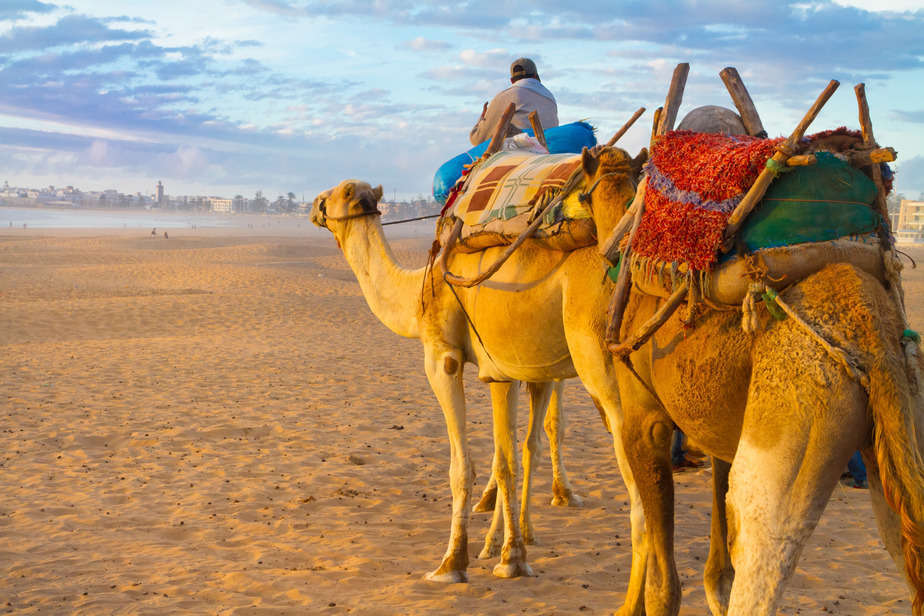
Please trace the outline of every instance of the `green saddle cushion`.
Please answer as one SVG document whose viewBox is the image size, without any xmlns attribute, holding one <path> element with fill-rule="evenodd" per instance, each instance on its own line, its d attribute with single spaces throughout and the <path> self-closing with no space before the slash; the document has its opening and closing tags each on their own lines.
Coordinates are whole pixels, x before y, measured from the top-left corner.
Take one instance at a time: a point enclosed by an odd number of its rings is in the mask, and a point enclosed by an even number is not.
<svg viewBox="0 0 924 616">
<path fill-rule="evenodd" d="M 848 236 L 868 234 L 876 230 L 882 221 L 880 215 L 870 207 L 878 193 L 875 183 L 863 173 L 829 153 L 817 152 L 815 165 L 795 168 L 774 180 L 758 207 L 750 215 L 740 231 L 738 240 L 749 253 L 764 248 L 830 240 Z"/>
</svg>

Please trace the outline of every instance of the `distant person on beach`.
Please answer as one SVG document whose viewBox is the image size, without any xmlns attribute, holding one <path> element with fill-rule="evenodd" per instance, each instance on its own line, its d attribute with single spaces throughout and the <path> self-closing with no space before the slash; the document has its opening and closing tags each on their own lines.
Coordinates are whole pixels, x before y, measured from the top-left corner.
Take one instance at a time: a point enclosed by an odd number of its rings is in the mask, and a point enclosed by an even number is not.
<svg viewBox="0 0 924 616">
<path fill-rule="evenodd" d="M 164 231 L 164 239 L 168 239 L 168 235 L 167 231 Z"/>
<path fill-rule="evenodd" d="M 154 237 L 158 234 L 156 232 L 156 228 L 157 227 L 153 228 L 151 232 L 151 236 Z"/>
<path fill-rule="evenodd" d="M 533 111 L 537 111 L 543 129 L 559 126 L 556 100 L 551 92 L 541 84 L 535 63 L 530 58 L 519 58 L 512 63 L 510 69 L 511 86 L 499 93 L 489 102 L 485 103 L 480 117 L 470 132 L 470 143 L 477 145 L 490 138 L 510 103 L 515 103 L 516 110 L 507 131 L 507 137 L 523 132 L 530 127 L 528 116 Z"/>
</svg>

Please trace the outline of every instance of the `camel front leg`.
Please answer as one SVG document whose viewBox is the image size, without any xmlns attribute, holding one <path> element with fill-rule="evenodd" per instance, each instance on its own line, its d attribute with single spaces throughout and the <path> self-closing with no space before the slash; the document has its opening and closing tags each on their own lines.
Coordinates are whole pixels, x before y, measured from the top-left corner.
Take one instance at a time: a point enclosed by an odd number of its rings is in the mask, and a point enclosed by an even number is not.
<svg viewBox="0 0 924 616">
<path fill-rule="evenodd" d="M 468 548 L 467 530 L 473 477 L 473 468 L 468 447 L 466 431 L 466 411 L 462 378 L 462 355 L 458 350 L 425 348 L 425 369 L 430 384 L 444 413 L 450 444 L 450 483 L 452 494 L 452 518 L 449 544 L 440 566 L 426 576 L 428 580 L 447 583 L 467 582 Z"/>
<path fill-rule="evenodd" d="M 501 562 L 496 565 L 493 571 L 494 575 L 505 578 L 534 575 L 526 560 L 526 551 L 518 521 L 515 489 L 517 470 L 516 447 L 516 414 L 517 394 L 516 383 L 506 382 L 496 382 L 490 384 L 492 401 L 494 438 L 496 452 L 496 464 L 493 470 L 498 482 L 498 500 L 503 509 L 504 529 L 504 544 L 501 551 Z"/>
<path fill-rule="evenodd" d="M 622 430 L 622 442 L 639 489 L 645 514 L 648 555 L 644 594 L 645 614 L 649 616 L 675 616 L 679 611 L 681 595 L 680 583 L 673 554 L 674 532 L 674 491 L 669 448 L 674 424 L 659 410 L 630 402 L 624 404 L 625 415 Z"/>
<path fill-rule="evenodd" d="M 554 381 L 544 424 L 545 431 L 548 437 L 550 445 L 550 455 L 553 471 L 553 497 L 551 504 L 555 506 L 581 507 L 584 503 L 580 496 L 575 493 L 569 481 L 561 453 L 563 440 L 566 427 L 564 414 L 562 410 L 563 381 Z"/>
</svg>

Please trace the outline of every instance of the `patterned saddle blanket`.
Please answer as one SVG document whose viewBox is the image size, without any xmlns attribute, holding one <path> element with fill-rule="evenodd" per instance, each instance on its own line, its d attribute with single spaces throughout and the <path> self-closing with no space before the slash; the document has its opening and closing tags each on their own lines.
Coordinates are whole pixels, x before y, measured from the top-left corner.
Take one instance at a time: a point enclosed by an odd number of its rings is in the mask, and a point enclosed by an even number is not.
<svg viewBox="0 0 924 616">
<path fill-rule="evenodd" d="M 473 172 L 466 189 L 453 203 L 452 214 L 461 219 L 466 227 L 477 228 L 495 221 L 509 221 L 531 211 L 547 195 L 557 193 L 581 166 L 580 154 L 554 154 L 548 155 L 514 152 L 499 152 L 486 161 Z M 583 182 L 569 194 L 556 211 L 547 214 L 547 224 L 553 224 L 564 218 L 590 218 L 590 212 L 578 199 L 578 195 L 583 186 Z"/>
<path fill-rule="evenodd" d="M 519 152 L 501 152 L 494 155 L 473 171 L 465 190 L 452 201 L 451 215 L 464 221 L 459 247 L 464 250 L 475 251 L 498 245 L 509 245 L 529 226 L 551 198 L 557 195 L 575 174 L 580 174 L 581 156 L 574 154 L 539 154 Z M 593 244 L 596 240 L 595 229 L 590 210 L 577 197 L 583 189 L 584 181 L 582 177 L 563 200 L 546 213 L 540 226 L 532 238 L 543 242 L 548 248 L 565 251 L 572 250 Z"/>
</svg>

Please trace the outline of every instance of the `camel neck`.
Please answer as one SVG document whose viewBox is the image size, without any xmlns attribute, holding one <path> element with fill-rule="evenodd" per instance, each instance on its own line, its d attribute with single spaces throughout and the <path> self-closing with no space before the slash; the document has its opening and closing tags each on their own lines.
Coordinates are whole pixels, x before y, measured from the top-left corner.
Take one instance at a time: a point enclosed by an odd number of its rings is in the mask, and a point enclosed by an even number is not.
<svg viewBox="0 0 924 616">
<path fill-rule="evenodd" d="M 378 217 L 366 216 L 347 221 L 340 239 L 344 255 L 356 277 L 369 307 L 378 319 L 388 328 L 402 337 L 419 338 L 418 315 L 420 304 L 420 291 L 424 273 L 424 268 L 413 270 L 404 268 L 397 263 L 386 239 Z"/>
</svg>

